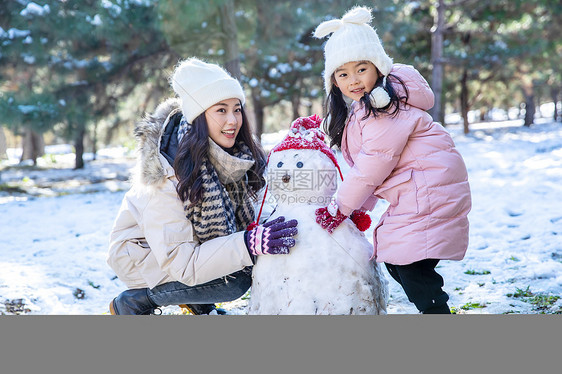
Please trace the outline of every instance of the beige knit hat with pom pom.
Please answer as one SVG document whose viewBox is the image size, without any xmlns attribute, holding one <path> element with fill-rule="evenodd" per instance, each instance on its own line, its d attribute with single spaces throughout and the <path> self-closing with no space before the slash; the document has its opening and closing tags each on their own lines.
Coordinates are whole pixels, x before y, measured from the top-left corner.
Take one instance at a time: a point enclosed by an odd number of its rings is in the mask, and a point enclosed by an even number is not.
<svg viewBox="0 0 562 374">
<path fill-rule="evenodd" d="M 332 86 L 331 77 L 335 70 L 346 63 L 353 61 L 371 61 L 384 76 L 384 81 L 383 86 L 386 82 L 386 76 L 391 72 L 393 61 L 385 52 L 376 31 L 370 25 L 372 17 L 370 8 L 364 7 L 354 7 L 345 14 L 342 18 L 323 22 L 315 29 L 314 36 L 321 39 L 331 33 L 333 33 L 325 44 L 324 51 L 325 59 L 324 80 L 325 90 L 328 95 L 331 91 Z M 382 92 L 373 92 L 372 96 L 380 97 L 385 95 L 386 91 Z M 381 107 L 387 104 L 379 102 L 375 107 Z"/>
</svg>

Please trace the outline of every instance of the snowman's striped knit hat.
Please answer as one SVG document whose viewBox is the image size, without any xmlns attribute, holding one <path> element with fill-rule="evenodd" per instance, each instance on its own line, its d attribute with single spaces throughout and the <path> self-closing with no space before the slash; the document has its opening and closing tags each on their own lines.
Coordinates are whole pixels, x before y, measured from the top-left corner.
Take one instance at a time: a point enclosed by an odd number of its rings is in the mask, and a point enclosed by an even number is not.
<svg viewBox="0 0 562 374">
<path fill-rule="evenodd" d="M 291 125 L 289 132 L 284 139 L 271 150 L 269 156 L 275 152 L 292 149 L 306 149 L 317 150 L 325 154 L 335 165 L 343 179 L 341 171 L 334 153 L 325 142 L 325 134 L 320 128 L 323 119 L 316 114 L 308 117 L 298 117 Z"/>
<path fill-rule="evenodd" d="M 268 156 L 268 163 L 270 157 L 273 153 L 288 150 L 308 149 L 321 151 L 333 162 L 339 173 L 341 179 L 343 180 L 343 176 L 335 155 L 325 142 L 325 135 L 320 128 L 323 119 L 316 114 L 308 117 L 300 117 L 292 122 L 289 132 L 282 141 L 272 148 Z M 257 218 L 253 223 L 249 225 L 247 229 L 250 230 L 258 225 L 269 186 L 266 186 L 260 209 L 258 213 Z"/>
</svg>

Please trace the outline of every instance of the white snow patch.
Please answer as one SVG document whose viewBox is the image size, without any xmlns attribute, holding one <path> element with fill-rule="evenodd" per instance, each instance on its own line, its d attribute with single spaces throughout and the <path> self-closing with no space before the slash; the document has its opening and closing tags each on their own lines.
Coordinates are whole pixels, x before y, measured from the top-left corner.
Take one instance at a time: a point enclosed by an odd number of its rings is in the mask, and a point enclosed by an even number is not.
<svg viewBox="0 0 562 374">
<path fill-rule="evenodd" d="M 462 135 L 462 124 L 447 127 L 466 162 L 473 199 L 473 207 L 469 217 L 471 226 L 469 248 L 463 261 L 441 261 L 437 270 L 445 279 L 444 289 L 450 296 L 449 304 L 461 313 L 484 314 L 556 312 L 562 310 L 562 301 L 551 299 L 550 309 L 543 309 L 529 297 L 512 296 L 528 289 L 535 296 L 562 296 L 562 124 L 538 119 L 534 125 L 526 129 L 519 120 L 472 124 L 470 135 Z M 0 185 L 25 181 L 39 190 L 42 183 L 74 183 L 75 187 L 66 187 L 61 196 L 41 197 L 37 195 L 0 192 L 0 313 L 8 313 L 4 304 L 21 298 L 30 314 L 107 314 L 109 301 L 126 288 L 116 277 L 105 261 L 110 230 L 128 185 L 126 178 L 134 161 L 123 147 L 99 151 L 97 160 L 88 162 L 84 170 L 73 170 L 74 155 L 70 153 L 52 155 L 58 162 L 53 169 L 44 169 L 44 164 L 50 157 L 39 159 L 39 169 L 6 167 L 17 165 L 21 149 L 8 149 L 9 160 L 0 161 Z M 389 314 L 418 313 L 398 284 L 388 275 L 382 266 L 389 283 L 390 298 L 387 310 Z M 220 305 L 232 314 L 246 314 L 248 301 L 247 297 Z M 283 139 L 287 131 L 266 135 L 262 137 L 265 148 Z M 375 224 L 388 205 L 382 200 L 370 214 Z M 338 159 L 344 175 L 349 169 L 338 151 Z M 166 307 L 164 314 L 177 314 L 180 310 L 175 307 Z M 85 297 L 79 300 L 73 294 L 78 288 L 84 291 Z M 373 225 L 365 234 L 371 241 Z"/>
<path fill-rule="evenodd" d="M 48 4 L 41 6 L 35 3 L 35 2 L 31 2 L 27 4 L 27 5 L 19 14 L 25 17 L 28 16 L 42 16 L 50 13 L 50 8 Z"/>
</svg>

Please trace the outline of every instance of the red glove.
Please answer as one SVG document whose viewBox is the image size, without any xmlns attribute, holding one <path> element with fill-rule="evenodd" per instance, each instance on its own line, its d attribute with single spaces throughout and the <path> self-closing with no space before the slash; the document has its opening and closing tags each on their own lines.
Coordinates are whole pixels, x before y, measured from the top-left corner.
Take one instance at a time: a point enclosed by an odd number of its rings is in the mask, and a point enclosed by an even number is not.
<svg viewBox="0 0 562 374">
<path fill-rule="evenodd" d="M 322 228 L 327 230 L 331 234 L 347 217 L 338 210 L 335 216 L 332 216 L 329 212 L 327 207 L 323 207 L 325 208 L 320 208 L 315 211 L 316 217 L 316 222 L 321 225 Z"/>
</svg>

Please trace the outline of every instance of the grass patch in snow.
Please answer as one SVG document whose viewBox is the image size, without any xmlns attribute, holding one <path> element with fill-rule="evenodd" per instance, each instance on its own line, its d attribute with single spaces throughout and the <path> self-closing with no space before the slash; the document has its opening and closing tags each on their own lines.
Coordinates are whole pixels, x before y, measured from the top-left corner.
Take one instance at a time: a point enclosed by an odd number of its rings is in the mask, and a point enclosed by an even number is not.
<svg viewBox="0 0 562 374">
<path fill-rule="evenodd" d="M 505 295 L 507 296 L 521 299 L 521 300 L 534 306 L 534 309 L 542 313 L 547 313 L 557 303 L 561 296 L 555 295 L 549 295 L 545 293 L 535 293 L 530 290 L 530 286 L 527 286 L 526 289 L 517 288 L 515 293 Z M 562 314 L 562 307 L 555 311 L 551 311 L 551 314 Z"/>
<path fill-rule="evenodd" d="M 468 270 L 464 272 L 464 274 L 471 275 L 486 275 L 491 274 L 491 272 L 487 270 L 481 271 L 481 272 L 473 270 Z"/>
<path fill-rule="evenodd" d="M 26 191 L 18 186 L 14 186 L 7 184 L 0 184 L 0 192 L 15 193 L 26 193 Z"/>
<path fill-rule="evenodd" d="M 469 302 L 459 307 L 451 307 L 451 313 L 454 314 L 459 314 L 463 313 L 460 311 L 466 311 L 476 309 L 481 309 L 486 308 L 486 304 L 481 304 L 477 302 Z"/>
<path fill-rule="evenodd" d="M 460 309 L 465 310 L 477 309 L 481 309 L 486 307 L 487 306 L 479 303 L 470 302 L 460 307 Z"/>
</svg>

